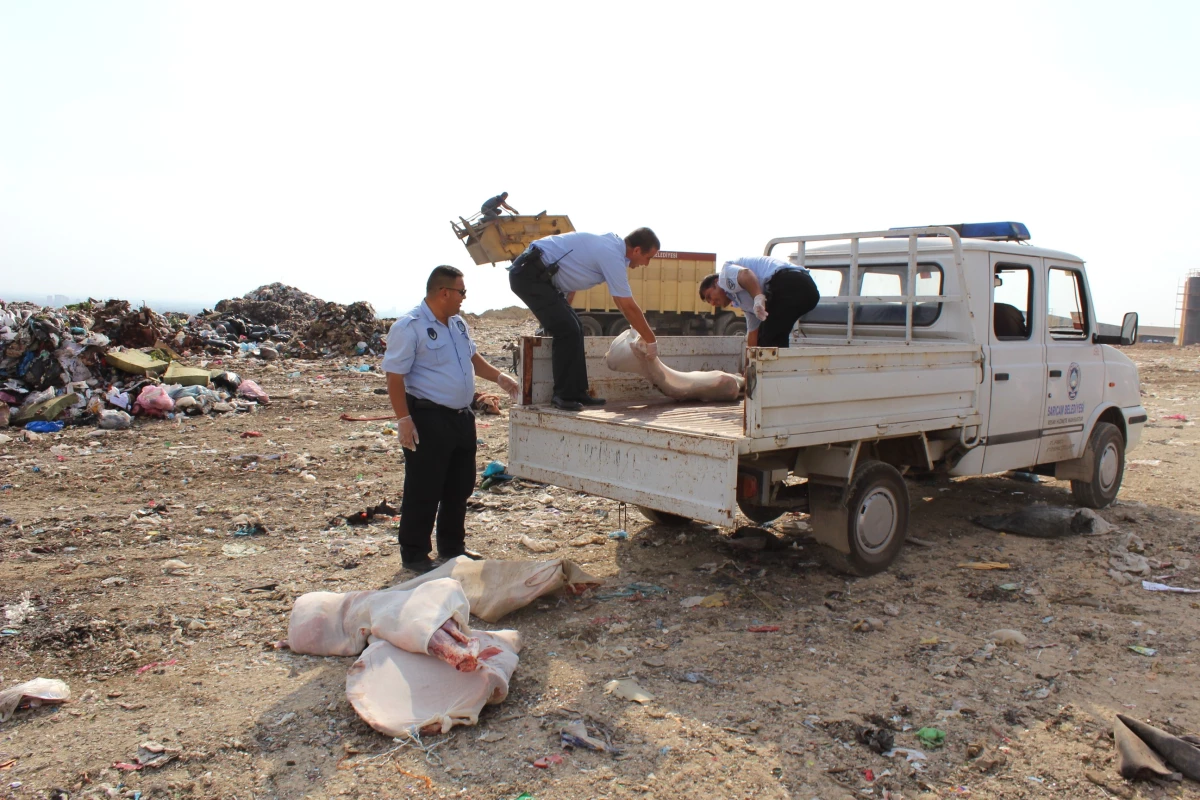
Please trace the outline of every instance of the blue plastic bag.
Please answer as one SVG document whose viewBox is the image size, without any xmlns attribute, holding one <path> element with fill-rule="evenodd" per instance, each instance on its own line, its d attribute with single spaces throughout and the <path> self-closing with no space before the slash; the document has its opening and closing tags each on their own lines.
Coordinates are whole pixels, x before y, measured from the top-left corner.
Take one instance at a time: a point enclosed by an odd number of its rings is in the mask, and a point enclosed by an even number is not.
<svg viewBox="0 0 1200 800">
<path fill-rule="evenodd" d="M 24 429 L 36 433 L 56 433 L 62 431 L 64 426 L 62 422 L 33 421 L 26 424 Z"/>
</svg>

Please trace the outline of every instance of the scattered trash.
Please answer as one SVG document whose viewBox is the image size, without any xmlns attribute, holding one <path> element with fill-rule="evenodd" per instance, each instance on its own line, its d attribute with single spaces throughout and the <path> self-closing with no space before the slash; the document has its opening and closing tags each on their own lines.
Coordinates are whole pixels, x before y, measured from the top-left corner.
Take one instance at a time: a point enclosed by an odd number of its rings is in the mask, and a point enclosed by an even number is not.
<svg viewBox="0 0 1200 800">
<path fill-rule="evenodd" d="M 584 533 L 569 541 L 568 544 L 573 547 L 580 547 L 605 544 L 608 540 L 603 535 L 596 533 Z"/>
<path fill-rule="evenodd" d="M 605 692 L 627 700 L 643 704 L 653 701 L 655 697 L 647 692 L 637 683 L 636 679 L 630 677 L 610 681 L 604 685 Z"/>
<path fill-rule="evenodd" d="M 892 731 L 884 728 L 859 727 L 856 731 L 856 740 L 878 754 L 882 754 L 893 749 L 894 744 L 894 735 Z"/>
<path fill-rule="evenodd" d="M 1014 583 L 1004 583 L 1006 584 L 1001 584 L 997 587 L 1002 591 L 1013 592 L 1018 591 L 1020 587 L 1020 584 Z"/>
<path fill-rule="evenodd" d="M 547 540 L 537 540 L 523 534 L 519 538 L 519 543 L 524 547 L 534 553 L 547 553 L 552 552 L 558 548 L 558 543 Z"/>
<path fill-rule="evenodd" d="M 916 736 L 925 746 L 933 748 L 939 748 L 945 743 L 946 737 L 945 732 L 939 729 L 931 727 L 923 727 L 916 732 Z"/>
<path fill-rule="evenodd" d="M 1109 558 L 1109 563 L 1112 568 L 1119 572 L 1142 576 L 1147 576 L 1152 573 L 1152 569 L 1146 557 L 1135 552 L 1123 551 L 1117 551 Z"/>
<path fill-rule="evenodd" d="M 107 430 L 125 430 L 132 427 L 132 417 L 124 411 L 108 409 L 100 410 L 98 417 L 98 427 Z"/>
<path fill-rule="evenodd" d="M 1037 538 L 1056 538 L 1078 534 L 1100 534 L 1109 532 L 1115 528 L 1091 509 L 1081 508 L 1067 508 L 1038 505 L 1025 508 L 1010 514 L 974 517 L 973 522 L 983 527 L 1006 533 Z"/>
<path fill-rule="evenodd" d="M 778 632 L 781 628 L 777 625 L 754 625 L 747 628 L 747 632 L 758 633 L 765 633 Z"/>
<path fill-rule="evenodd" d="M 886 615 L 893 617 L 898 617 L 901 613 L 901 608 L 899 605 L 892 603 L 884 603 L 883 610 Z"/>
<path fill-rule="evenodd" d="M 250 430 L 252 431 L 243 431 L 240 435 L 241 438 L 257 438 L 262 436 L 262 432 Z"/>
<path fill-rule="evenodd" d="M 66 702 L 70 696 L 70 690 L 67 684 L 61 680 L 41 678 L 39 677 L 0 691 L 0 722 L 5 722 L 20 708 L 32 708 L 47 705 L 57 705 Z"/>
<path fill-rule="evenodd" d="M 1130 780 L 1158 778 L 1178 779 L 1178 775 L 1186 776 L 1194 781 L 1200 781 L 1200 736 L 1193 735 L 1175 736 L 1156 727 L 1117 713 L 1114 725 L 1114 737 L 1118 758 L 1118 769 L 1121 776 Z"/>
<path fill-rule="evenodd" d="M 1129 645 L 1128 649 L 1140 655 L 1148 657 L 1152 657 L 1156 656 L 1158 652 L 1157 649 L 1147 647 L 1138 645 Z"/>
<path fill-rule="evenodd" d="M 399 509 L 393 506 L 385 499 L 375 506 L 367 508 L 362 511 L 355 512 L 348 514 L 343 517 L 347 525 L 357 526 L 368 525 L 378 516 L 391 518 L 399 515 Z"/>
<path fill-rule="evenodd" d="M 177 748 L 169 748 L 157 742 L 147 741 L 139 745 L 134 763 L 118 762 L 113 763 L 114 768 L 125 771 L 136 771 L 146 768 L 157 768 L 163 766 L 176 758 L 181 751 Z"/>
<path fill-rule="evenodd" d="M 631 598 L 635 598 L 640 596 L 666 594 L 666 589 L 652 584 L 636 582 L 627 585 L 623 587 L 611 590 L 596 595 L 596 600 L 605 600 Z"/>
<path fill-rule="evenodd" d="M 608 535 L 608 539 L 619 540 L 627 540 L 629 536 L 628 532 L 622 529 L 621 529 L 610 532 Z"/>
<path fill-rule="evenodd" d="M 222 546 L 222 553 L 226 556 L 232 558 L 241 558 L 256 555 L 265 552 L 266 548 L 260 545 L 248 543 L 230 543 Z"/>
<path fill-rule="evenodd" d="M 191 570 L 195 569 L 194 565 L 188 564 L 180 559 L 171 559 L 163 563 L 162 570 L 165 574 L 176 576 L 190 574 Z"/>
<path fill-rule="evenodd" d="M 1200 593 L 1200 589 L 1172 586 L 1160 583 L 1143 580 L 1142 585 L 1143 589 L 1150 591 L 1159 592 L 1192 593 Z"/>
<path fill-rule="evenodd" d="M 532 762 L 534 767 L 545 769 L 557 765 L 564 763 L 564 757 L 554 753 L 553 755 L 545 756 L 539 758 Z"/>
<path fill-rule="evenodd" d="M 857 621 L 851 626 L 854 631 L 862 632 L 883 631 L 885 626 L 882 620 L 868 617 Z"/>
<path fill-rule="evenodd" d="M 1126 461 L 1127 465 L 1142 466 L 1160 466 L 1163 462 L 1159 459 L 1135 459 Z"/>
<path fill-rule="evenodd" d="M 881 754 L 888 759 L 898 755 L 904 756 L 907 762 L 914 762 L 928 759 L 927 755 L 923 751 L 909 748 L 893 748 Z"/>
<path fill-rule="evenodd" d="M 1167 420 L 1172 420 L 1177 421 L 1188 422 L 1189 420 L 1186 414 L 1180 413 L 1164 416 L 1160 419 Z"/>
<path fill-rule="evenodd" d="M 684 608 L 691 608 L 695 607 L 708 608 L 715 608 L 727 605 L 727 599 L 724 593 L 716 593 L 706 596 L 694 596 L 686 598 L 679 604 Z"/>
<path fill-rule="evenodd" d="M 568 723 L 560 729 L 560 737 L 562 746 L 567 749 L 580 748 L 601 752 L 619 752 L 619 750 L 603 740 L 589 735 L 583 720 L 575 720 Z"/>
<path fill-rule="evenodd" d="M 1010 647 L 1024 647 L 1027 643 L 1027 637 L 1019 631 L 1014 629 L 999 629 L 992 633 L 986 638 L 999 646 Z"/>
<path fill-rule="evenodd" d="M 1010 563 L 1000 562 L 980 561 L 982 562 L 963 562 L 956 565 L 961 568 L 980 570 L 1006 570 L 1011 569 Z"/>
<path fill-rule="evenodd" d="M 1009 478 L 1015 480 L 1030 483 L 1039 484 L 1043 482 L 1042 476 L 1032 473 L 1024 471 L 1013 471 L 1007 474 Z"/>
<path fill-rule="evenodd" d="M 158 661 L 150 663 L 138 668 L 135 674 L 139 676 L 148 671 L 159 668 L 178 665 L 178 659 L 171 659 L 167 661 Z"/>
<path fill-rule="evenodd" d="M 268 533 L 266 526 L 260 523 L 249 524 L 244 525 L 233 532 L 233 536 L 241 537 L 263 535 Z"/>
<path fill-rule="evenodd" d="M 26 424 L 23 429 L 40 434 L 62 432 L 65 423 L 60 422 L 34 421 Z"/>
</svg>

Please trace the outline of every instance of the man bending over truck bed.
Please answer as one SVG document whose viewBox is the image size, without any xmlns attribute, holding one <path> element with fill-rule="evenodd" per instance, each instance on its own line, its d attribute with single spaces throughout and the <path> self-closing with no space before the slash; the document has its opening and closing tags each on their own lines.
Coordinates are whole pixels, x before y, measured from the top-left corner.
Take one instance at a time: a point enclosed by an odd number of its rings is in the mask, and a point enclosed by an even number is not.
<svg viewBox="0 0 1200 800">
<path fill-rule="evenodd" d="M 573 232 L 545 237 L 534 242 L 511 263 L 509 277 L 511 290 L 527 305 L 546 331 L 552 337 L 553 405 L 563 410 L 578 411 L 585 405 L 604 405 L 604 398 L 589 397 L 582 324 L 571 303 L 575 293 L 605 283 L 615 304 L 642 338 L 637 354 L 645 358 L 657 356 L 657 340 L 632 295 L 626 270 L 646 266 L 660 248 L 659 239 L 649 228 L 639 228 L 622 239 L 614 233 L 601 235 Z"/>
<path fill-rule="evenodd" d="M 719 309 L 728 307 L 731 303 L 747 314 L 747 347 L 789 347 L 790 332 L 799 318 L 817 306 L 820 294 L 808 270 L 783 260 L 766 256 L 736 258 L 726 262 L 719 273 L 713 273 L 702 280 L 699 291 L 701 299 Z"/>
</svg>

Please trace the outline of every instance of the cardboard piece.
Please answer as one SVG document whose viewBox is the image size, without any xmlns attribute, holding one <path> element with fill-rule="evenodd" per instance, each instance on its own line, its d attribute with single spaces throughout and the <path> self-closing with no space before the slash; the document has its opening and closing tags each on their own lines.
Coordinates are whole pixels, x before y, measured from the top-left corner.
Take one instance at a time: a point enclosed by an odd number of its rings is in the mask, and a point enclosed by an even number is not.
<svg viewBox="0 0 1200 800">
<path fill-rule="evenodd" d="M 172 360 L 162 377 L 163 383 L 187 386 L 207 386 L 210 378 L 209 370 L 187 367 Z"/>
<path fill-rule="evenodd" d="M 80 397 L 72 392 L 64 395 L 56 397 L 34 404 L 19 410 L 11 416 L 11 425 L 21 425 L 33 421 L 53 421 L 66 410 L 80 401 Z"/>
<path fill-rule="evenodd" d="M 140 375 L 148 377 L 158 374 L 168 367 L 168 363 L 157 359 L 146 353 L 136 350 L 127 350 L 119 352 L 109 351 L 105 357 L 107 362 L 113 367 L 129 374 Z"/>
</svg>

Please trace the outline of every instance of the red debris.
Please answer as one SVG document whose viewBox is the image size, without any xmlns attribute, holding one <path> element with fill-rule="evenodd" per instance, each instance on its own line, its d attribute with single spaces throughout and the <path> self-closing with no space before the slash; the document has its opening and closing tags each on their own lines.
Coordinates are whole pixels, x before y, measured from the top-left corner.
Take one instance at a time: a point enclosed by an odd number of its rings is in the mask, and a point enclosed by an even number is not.
<svg viewBox="0 0 1200 800">
<path fill-rule="evenodd" d="M 170 659 L 169 661 L 157 662 L 152 662 L 137 669 L 136 674 L 140 675 L 149 670 L 159 667 L 173 666 L 178 664 L 178 659 Z"/>
<path fill-rule="evenodd" d="M 241 438 L 254 438 L 261 437 L 263 433 L 256 431 L 245 431 L 241 433 Z"/>
<path fill-rule="evenodd" d="M 756 626 L 751 626 L 747 628 L 748 632 L 758 633 L 777 632 L 780 630 L 780 626 L 776 625 L 758 625 Z"/>
<path fill-rule="evenodd" d="M 869 782 L 873 782 L 875 780 L 875 776 L 872 770 L 868 768 L 863 771 L 864 778 Z"/>
<path fill-rule="evenodd" d="M 552 754 L 554 755 L 545 756 L 538 759 L 532 763 L 536 768 L 546 769 L 553 765 L 557 765 L 563 763 L 564 759 L 562 755 Z"/>
</svg>

